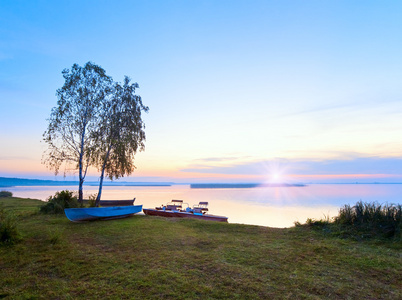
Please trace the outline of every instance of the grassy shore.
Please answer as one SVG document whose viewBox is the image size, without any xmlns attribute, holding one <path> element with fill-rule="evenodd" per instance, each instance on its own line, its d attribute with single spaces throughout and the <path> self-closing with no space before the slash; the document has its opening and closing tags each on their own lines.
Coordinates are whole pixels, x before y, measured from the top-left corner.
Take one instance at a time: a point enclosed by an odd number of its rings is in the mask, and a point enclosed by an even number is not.
<svg viewBox="0 0 402 300">
<path fill-rule="evenodd" d="M 401 245 L 394 242 L 360 242 L 326 236 L 321 232 L 304 226 L 284 229 L 180 219 L 168 219 L 139 215 L 124 219 L 83 223 L 78 224 L 68 221 L 64 215 L 44 215 L 38 213 L 38 206 L 43 203 L 37 200 L 14 198 L 0 198 L 0 202 L 6 210 L 16 215 L 22 240 L 13 245 L 0 246 L 0 298 L 19 299 L 75 299 L 79 298 L 134 299 L 160 298 L 169 299 L 374 299 L 402 299 L 402 263 Z"/>
</svg>

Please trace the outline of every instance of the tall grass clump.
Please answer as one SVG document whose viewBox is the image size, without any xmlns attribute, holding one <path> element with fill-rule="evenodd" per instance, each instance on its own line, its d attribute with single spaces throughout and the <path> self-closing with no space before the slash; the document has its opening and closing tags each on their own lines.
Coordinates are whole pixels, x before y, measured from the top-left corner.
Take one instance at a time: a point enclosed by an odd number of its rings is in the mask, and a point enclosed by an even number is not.
<svg viewBox="0 0 402 300">
<path fill-rule="evenodd" d="M 0 205 L 0 245 L 11 244 L 13 244 L 20 240 L 20 234 L 17 228 L 17 223 L 15 217 L 11 213 L 6 211 L 3 206 L 4 205 Z"/>
<path fill-rule="evenodd" d="M 11 192 L 3 190 L 4 191 L 0 191 L 0 197 L 12 197 L 13 194 Z"/>
<path fill-rule="evenodd" d="M 78 204 L 77 198 L 72 191 L 64 190 L 63 191 L 57 192 L 54 196 L 50 196 L 47 200 L 46 204 L 40 207 L 40 212 L 47 214 L 60 214 L 64 213 L 64 209 L 67 208 L 75 208 L 79 207 L 79 202 Z"/>
<path fill-rule="evenodd" d="M 341 226 L 344 228 L 353 228 L 355 231 L 366 234 L 370 236 L 393 237 L 400 239 L 402 226 L 402 204 L 386 204 L 382 205 L 377 203 L 364 203 L 360 201 L 353 206 L 345 205 L 339 210 L 339 214 L 334 219 L 334 224 Z"/>
<path fill-rule="evenodd" d="M 90 196 L 89 194 L 88 201 L 88 206 L 91 207 L 96 207 L 95 203 L 96 205 L 96 202 L 97 194 L 91 194 Z"/>
<path fill-rule="evenodd" d="M 325 215 L 324 213 L 324 218 L 322 218 L 319 220 L 317 219 L 307 218 L 306 222 L 303 224 L 298 221 L 294 222 L 295 227 L 310 227 L 316 229 L 323 229 L 331 225 L 333 220 L 333 218 L 330 218 L 329 215 Z"/>
</svg>

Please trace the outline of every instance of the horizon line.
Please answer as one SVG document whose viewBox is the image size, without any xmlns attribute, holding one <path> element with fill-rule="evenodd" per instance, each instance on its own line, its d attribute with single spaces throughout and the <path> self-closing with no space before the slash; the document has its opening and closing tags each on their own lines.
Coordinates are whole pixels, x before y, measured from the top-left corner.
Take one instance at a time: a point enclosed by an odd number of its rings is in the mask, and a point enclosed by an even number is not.
<svg viewBox="0 0 402 300">
<path fill-rule="evenodd" d="M 252 187 L 277 186 L 303 186 L 313 184 L 349 184 L 347 185 L 356 184 L 402 184 L 402 182 L 381 182 L 377 181 L 369 182 L 361 182 L 357 181 L 351 182 L 299 182 L 295 183 L 283 182 L 185 182 L 163 181 L 113 181 L 109 180 L 104 182 L 103 186 L 134 186 L 165 187 L 175 185 L 181 185 L 200 186 L 202 189 L 202 186 L 248 186 Z M 23 186 L 70 186 L 78 184 L 78 180 L 62 180 L 40 179 L 34 179 L 11 177 L 0 177 L 0 188 Z M 100 182 L 96 181 L 91 180 L 84 182 L 84 186 L 98 186 Z M 11 182 L 13 181 L 22 181 L 20 182 Z"/>
</svg>

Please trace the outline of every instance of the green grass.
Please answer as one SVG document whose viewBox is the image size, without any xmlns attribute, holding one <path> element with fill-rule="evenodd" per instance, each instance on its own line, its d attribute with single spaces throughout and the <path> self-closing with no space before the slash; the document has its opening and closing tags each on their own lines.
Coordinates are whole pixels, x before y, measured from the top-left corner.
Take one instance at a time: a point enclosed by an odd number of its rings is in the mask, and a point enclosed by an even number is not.
<svg viewBox="0 0 402 300">
<path fill-rule="evenodd" d="M 1 198 L 0 202 L 17 216 L 19 230 L 23 239 L 15 245 L 0 247 L 0 297 L 12 299 L 81 299 L 96 298 L 119 299 L 337 299 L 397 299 L 402 297 L 402 263 L 401 246 L 390 242 L 379 243 L 363 242 L 329 237 L 316 230 L 304 226 L 287 229 L 282 229 L 181 219 L 168 219 L 138 215 L 131 218 L 83 223 L 71 223 L 64 215 L 44 215 L 38 213 L 41 201 L 13 198 Z"/>
<path fill-rule="evenodd" d="M 3 205 L 0 202 L 0 245 L 10 245 L 15 243 L 19 241 L 20 240 L 20 236 L 19 232 L 17 228 L 17 224 L 16 219 L 13 214 L 9 211 L 4 209 Z"/>
</svg>

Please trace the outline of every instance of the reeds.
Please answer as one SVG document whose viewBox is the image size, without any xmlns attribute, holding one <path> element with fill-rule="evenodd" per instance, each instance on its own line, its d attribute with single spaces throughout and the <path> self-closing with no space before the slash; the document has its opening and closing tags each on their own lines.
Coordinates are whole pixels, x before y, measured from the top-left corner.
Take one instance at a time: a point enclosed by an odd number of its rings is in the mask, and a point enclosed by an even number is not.
<svg viewBox="0 0 402 300">
<path fill-rule="evenodd" d="M 400 236 L 402 223 L 402 204 L 380 204 L 375 202 L 371 203 L 364 203 L 360 201 L 352 207 L 349 205 L 345 205 L 339 210 L 339 214 L 334 219 L 334 224 L 345 226 L 351 226 L 357 230 L 376 235 L 380 234 L 386 237 Z"/>
<path fill-rule="evenodd" d="M 337 236 L 350 237 L 357 239 L 378 238 L 391 238 L 398 241 L 401 239 L 402 225 L 402 204 L 380 204 L 376 202 L 366 203 L 359 201 L 354 206 L 344 205 L 339 211 L 338 215 L 331 220 L 327 217 L 320 220 L 307 219 L 305 226 L 312 227 L 318 229 L 325 229 L 325 232 L 329 232 Z M 303 226 L 299 223 L 295 223 L 296 226 Z"/>
</svg>

